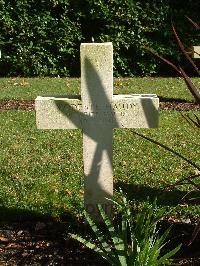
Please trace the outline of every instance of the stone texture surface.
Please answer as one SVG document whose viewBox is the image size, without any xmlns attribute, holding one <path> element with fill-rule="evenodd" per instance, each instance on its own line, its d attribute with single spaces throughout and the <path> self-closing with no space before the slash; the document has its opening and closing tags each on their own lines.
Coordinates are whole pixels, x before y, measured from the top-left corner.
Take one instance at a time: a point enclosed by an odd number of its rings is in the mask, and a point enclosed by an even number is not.
<svg viewBox="0 0 200 266">
<path fill-rule="evenodd" d="M 82 111 L 82 101 L 78 97 L 75 99 L 48 97 L 37 97 L 35 102 L 36 116 L 37 127 L 41 129 L 69 129 L 84 128 L 88 120 L 100 124 L 98 126 L 109 125 L 113 128 L 151 128 L 158 127 L 158 118 L 159 98 L 155 95 L 132 95 L 114 95 L 112 102 L 105 106 L 102 110 L 90 111 L 85 104 L 85 112 Z"/>
<path fill-rule="evenodd" d="M 36 122 L 37 128 L 42 129 L 70 129 L 81 128 L 80 113 L 82 109 L 82 104 L 80 98 L 81 97 L 78 97 L 74 99 L 66 98 L 44 97 L 38 96 L 35 101 L 36 118 Z"/>
<path fill-rule="evenodd" d="M 112 159 L 112 127 L 111 123 L 105 123 L 99 119 L 103 117 L 105 111 L 105 107 L 112 102 L 113 92 L 113 50 L 112 43 L 90 44 L 81 44 L 81 94 L 83 105 L 83 112 L 86 117 L 86 120 L 83 126 L 83 149 L 84 171 L 85 178 L 84 179 L 84 193 L 85 207 L 89 212 L 95 216 L 97 215 L 96 205 L 99 204 L 103 205 L 108 215 L 111 215 L 111 203 L 106 198 L 112 197 L 113 193 L 113 182 Z"/>
<path fill-rule="evenodd" d="M 109 43 L 87 43 L 81 44 L 80 50 L 81 56 L 81 97 L 84 104 L 86 104 L 86 112 L 90 105 L 90 110 L 94 110 L 97 104 L 102 107 L 106 105 L 106 101 L 111 102 L 113 94 L 113 48 L 112 43 L 108 42 Z M 83 111 L 85 111 L 85 107 L 83 105 Z"/>
</svg>

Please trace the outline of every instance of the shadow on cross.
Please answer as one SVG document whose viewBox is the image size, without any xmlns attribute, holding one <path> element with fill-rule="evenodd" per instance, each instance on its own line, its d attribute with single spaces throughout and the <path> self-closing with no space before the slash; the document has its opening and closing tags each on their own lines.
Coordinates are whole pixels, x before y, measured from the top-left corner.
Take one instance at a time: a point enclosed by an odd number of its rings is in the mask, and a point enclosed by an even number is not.
<svg viewBox="0 0 200 266">
<path fill-rule="evenodd" d="M 96 119 L 104 116 L 105 111 L 103 107 L 107 107 L 110 106 L 110 112 L 112 112 L 111 108 L 111 103 L 106 95 L 104 87 L 98 74 L 96 70 L 87 57 L 84 62 L 85 66 L 85 73 L 82 74 L 86 77 L 86 84 L 90 98 L 91 104 L 94 110 L 94 113 L 91 117 L 91 112 L 87 113 L 79 111 L 71 106 L 66 102 L 62 100 L 55 101 L 57 107 L 59 111 L 63 113 L 77 128 L 82 128 L 83 132 L 83 139 L 85 139 L 87 144 L 87 138 L 92 139 L 96 143 L 96 147 L 93 153 L 92 163 L 89 162 L 90 169 L 88 174 L 86 174 L 84 182 L 86 191 L 89 188 L 93 187 L 98 195 L 101 195 L 100 198 L 109 198 L 113 195 L 109 195 L 102 186 L 98 179 L 101 171 L 103 171 L 102 166 L 102 162 L 103 158 L 107 158 L 108 169 L 112 169 L 112 129 L 115 127 L 119 127 L 116 117 L 113 113 L 107 117 L 108 121 L 106 119 Z M 85 154 L 84 163 L 85 165 L 88 159 L 87 156 L 90 157 L 90 154 Z M 68 116 L 72 113 L 76 114 L 73 120 L 73 116 Z M 99 107 L 99 103 L 103 103 L 103 105 Z M 88 195 L 93 192 L 87 191 Z M 98 203 L 103 203 L 101 202 L 95 202 Z M 92 194 L 91 197 L 92 200 Z"/>
<path fill-rule="evenodd" d="M 83 132 L 83 139 L 86 140 L 87 138 L 91 139 L 96 143 L 96 147 L 90 162 L 89 165 L 90 168 L 88 173 L 85 173 L 85 192 L 89 194 L 90 192 L 87 188 L 95 188 L 95 193 L 102 196 L 99 198 L 109 198 L 112 196 L 107 193 L 104 187 L 102 187 L 102 179 L 99 183 L 99 176 L 101 171 L 103 171 L 102 162 L 105 157 L 107 158 L 107 163 L 108 168 L 112 169 L 112 128 L 123 128 L 123 126 L 117 119 L 115 114 L 112 109 L 112 104 L 108 98 L 105 92 L 106 91 L 97 72 L 97 71 L 88 58 L 86 57 L 84 61 L 84 69 L 85 73 L 82 73 L 86 79 L 87 92 L 89 96 L 92 108 L 93 107 L 94 114 L 91 117 L 91 111 L 85 113 L 74 108 L 70 104 L 63 100 L 59 100 L 55 101 L 56 106 L 60 112 L 64 114 L 77 128 L 82 128 Z M 152 123 L 152 118 L 150 113 L 148 112 L 149 108 L 153 113 L 157 111 L 156 110 L 151 100 L 143 99 L 141 96 L 141 103 L 145 116 L 149 128 Z M 105 111 L 103 107 L 107 107 L 110 106 L 110 111 L 111 115 L 107 117 L 104 116 Z M 90 154 L 85 154 L 84 161 L 84 167 L 87 163 L 88 157 L 90 157 Z M 71 116 L 72 112 L 75 116 Z M 94 189 L 92 189 L 92 193 L 94 193 Z M 94 202 L 97 203 L 103 203 L 101 202 Z M 100 108 L 98 107 L 100 102 Z M 131 120 L 131 117 L 127 118 Z M 85 146 L 84 149 L 88 149 Z M 87 141 L 83 144 L 87 143 Z"/>
</svg>

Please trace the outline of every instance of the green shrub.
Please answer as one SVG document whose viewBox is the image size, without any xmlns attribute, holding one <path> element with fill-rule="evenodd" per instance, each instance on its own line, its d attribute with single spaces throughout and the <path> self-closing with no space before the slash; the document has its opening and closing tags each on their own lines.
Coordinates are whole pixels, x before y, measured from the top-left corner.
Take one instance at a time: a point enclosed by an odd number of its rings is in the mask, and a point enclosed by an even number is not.
<svg viewBox="0 0 200 266">
<path fill-rule="evenodd" d="M 51 0 L 47 1 L 43 0 L 19 0 L 15 1 L 7 0 L 0 0 L 0 48 L 2 51 L 2 58 L 0 61 L 0 75 L 42 76 L 54 76 L 58 75 L 67 76 L 76 76 L 80 74 L 79 46 L 81 42 L 91 42 L 93 36 L 95 42 L 112 41 L 114 46 L 114 70 L 115 75 L 123 75 L 129 76 L 138 75 L 169 74 L 169 69 L 148 54 L 145 49 L 146 46 L 151 47 L 164 56 L 168 56 L 168 59 L 176 59 L 179 63 L 183 58 L 177 51 L 172 38 L 171 27 L 171 19 L 173 19 L 175 24 L 180 30 L 180 36 L 185 30 L 183 14 L 190 16 L 193 20 L 198 20 L 198 8 L 200 4 L 190 0 L 176 1 L 152 0 L 153 1 L 137 0 L 87 0 L 83 1 L 79 0 Z M 188 45 L 198 44 L 198 39 L 193 37 L 193 32 L 189 31 L 183 41 Z"/>
<path fill-rule="evenodd" d="M 177 73 L 177 74 L 181 76 L 185 82 L 187 86 L 187 87 L 193 96 L 196 102 L 199 103 L 200 103 L 200 90 L 198 87 L 198 85 L 194 84 L 192 80 L 186 73 L 183 68 L 179 65 L 176 66 L 175 64 L 163 57 L 156 52 L 151 48 L 145 48 L 152 53 L 157 57 L 174 69 Z M 184 45 L 179 37 L 175 28 L 173 24 L 172 26 L 172 30 L 178 46 L 182 54 L 186 59 L 189 64 L 191 65 L 191 69 L 195 69 L 194 70 L 199 77 L 200 75 L 200 71 L 197 66 L 192 59 L 189 54 L 192 51 L 188 51 L 185 49 L 185 45 Z M 199 25 L 188 17 L 187 16 L 188 21 L 198 30 L 200 30 L 200 25 Z"/>
<path fill-rule="evenodd" d="M 83 34 L 89 39 L 93 36 L 95 41 L 99 42 L 112 41 L 114 46 L 114 66 L 115 74 L 118 75 L 122 74 L 127 76 L 151 74 L 154 73 L 158 64 L 155 59 L 151 58 L 145 50 L 144 47 L 150 44 L 156 48 L 163 49 L 163 45 L 161 42 L 165 29 L 165 24 L 167 17 L 169 7 L 162 1 L 151 1 L 151 4 L 145 1 L 126 1 L 88 0 L 88 4 L 86 16 L 88 26 Z"/>
<path fill-rule="evenodd" d="M 20 1 L 8 1 L 0 1 L 0 14 L 1 20 L 0 24 L 1 30 L 0 45 L 2 50 L 1 69 L 2 74 L 30 76 L 47 75 L 49 76 L 62 75 L 66 76 L 72 74 L 72 69 L 74 71 L 79 53 L 78 53 L 81 36 L 80 23 L 75 18 L 74 11 L 68 1 L 57 0 L 45 1 L 26 0 Z"/>
</svg>

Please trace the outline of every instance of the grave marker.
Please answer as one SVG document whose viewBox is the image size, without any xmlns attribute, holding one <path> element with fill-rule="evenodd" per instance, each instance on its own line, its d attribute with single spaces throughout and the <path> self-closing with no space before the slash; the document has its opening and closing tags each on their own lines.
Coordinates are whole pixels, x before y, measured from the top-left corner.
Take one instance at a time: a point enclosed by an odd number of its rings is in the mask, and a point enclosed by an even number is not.
<svg viewBox="0 0 200 266">
<path fill-rule="evenodd" d="M 83 152 L 84 174 L 84 199 L 86 210 L 98 218 L 96 207 L 97 204 L 102 204 L 108 215 L 111 215 L 112 204 L 105 198 L 112 198 L 113 192 L 112 146 L 112 132 L 113 128 L 153 128 L 158 126 L 158 114 L 159 100 L 156 95 L 142 95 L 138 94 L 122 95 L 113 95 L 113 52 L 112 43 L 86 43 L 81 45 L 81 96 L 71 97 L 44 97 L 38 96 L 35 102 L 37 127 L 40 129 L 72 129 L 81 128 L 83 131 Z"/>
</svg>

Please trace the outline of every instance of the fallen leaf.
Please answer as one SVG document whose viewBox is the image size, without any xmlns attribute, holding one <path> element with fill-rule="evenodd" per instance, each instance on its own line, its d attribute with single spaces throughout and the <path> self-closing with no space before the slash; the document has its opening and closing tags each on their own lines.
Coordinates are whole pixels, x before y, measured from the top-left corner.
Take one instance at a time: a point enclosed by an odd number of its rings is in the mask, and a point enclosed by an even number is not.
<svg viewBox="0 0 200 266">
<path fill-rule="evenodd" d="M 195 175 L 199 175 L 200 174 L 200 170 L 196 169 L 194 171 Z"/>
<path fill-rule="evenodd" d="M 122 164 L 122 166 L 127 166 L 127 162 L 125 161 L 123 161 Z"/>
<path fill-rule="evenodd" d="M 21 83 L 19 84 L 22 86 L 30 85 L 29 84 L 29 83 L 23 79 Z"/>
<path fill-rule="evenodd" d="M 21 245 L 14 243 L 10 243 L 9 246 L 8 244 L 6 248 L 12 249 L 15 248 L 20 248 L 21 246 Z"/>
<path fill-rule="evenodd" d="M 8 242 L 10 240 L 8 238 L 2 237 L 0 235 L 0 242 Z"/>
<path fill-rule="evenodd" d="M 71 196 L 72 194 L 70 190 L 69 189 L 65 189 L 64 192 L 65 192 L 69 195 Z"/>
<path fill-rule="evenodd" d="M 36 226 L 35 227 L 35 231 L 38 231 L 43 229 L 47 226 L 45 224 L 41 222 L 37 222 Z"/>
</svg>

